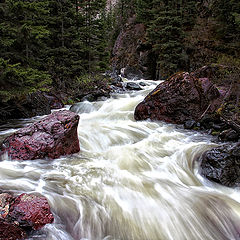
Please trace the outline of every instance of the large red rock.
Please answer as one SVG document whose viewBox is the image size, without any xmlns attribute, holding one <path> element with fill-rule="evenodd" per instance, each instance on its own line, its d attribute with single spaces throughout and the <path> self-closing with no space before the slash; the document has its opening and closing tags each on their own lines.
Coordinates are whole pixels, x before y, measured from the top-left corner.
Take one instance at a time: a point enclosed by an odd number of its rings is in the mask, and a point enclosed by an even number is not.
<svg viewBox="0 0 240 240">
<path fill-rule="evenodd" d="M 18 131 L 5 139 L 2 144 L 2 153 L 7 152 L 11 159 L 16 160 L 29 160 L 47 158 L 55 159 L 62 155 L 66 155 L 75 153 L 80 151 L 79 143 L 77 133 L 77 128 L 79 120 L 79 115 L 67 110 L 61 110 L 63 111 L 58 111 L 51 114 L 39 121 Z"/>
<path fill-rule="evenodd" d="M 35 230 L 37 230 L 41 228 L 45 225 L 49 223 L 52 223 L 54 219 L 52 214 L 50 210 L 50 207 L 46 198 L 44 197 L 39 197 L 31 194 L 27 194 L 23 193 L 15 199 L 14 203 L 12 204 L 11 205 L 9 212 L 10 217 L 15 221 L 19 223 L 19 226 L 24 227 L 30 227 Z"/>
<path fill-rule="evenodd" d="M 11 203 L 14 201 L 14 197 L 11 195 L 7 193 L 1 193 L 0 196 L 0 239 L 3 240 L 10 240 L 24 239 L 26 236 L 25 230 L 20 228 L 17 222 L 12 221 L 10 217 L 9 219 L 9 211 Z"/>
<path fill-rule="evenodd" d="M 33 194 L 28 194 L 24 193 L 19 196 L 14 197 L 14 196 L 8 193 L 1 193 L 0 196 L 0 240 L 16 240 L 25 239 L 27 236 L 26 231 L 33 230 L 37 230 L 41 228 L 45 225 L 53 222 L 54 218 L 50 210 L 50 207 L 45 197 L 32 195 Z"/>
<path fill-rule="evenodd" d="M 212 113 L 220 106 L 222 97 L 223 97 L 216 87 L 210 82 L 208 78 L 198 78 L 186 72 L 182 72 L 174 75 L 169 79 L 159 84 L 149 95 L 145 97 L 144 101 L 138 104 L 135 110 L 134 116 L 136 120 L 143 120 L 147 119 L 164 121 L 169 123 L 182 124 L 188 120 L 193 120 L 197 121 L 206 113 Z"/>
</svg>

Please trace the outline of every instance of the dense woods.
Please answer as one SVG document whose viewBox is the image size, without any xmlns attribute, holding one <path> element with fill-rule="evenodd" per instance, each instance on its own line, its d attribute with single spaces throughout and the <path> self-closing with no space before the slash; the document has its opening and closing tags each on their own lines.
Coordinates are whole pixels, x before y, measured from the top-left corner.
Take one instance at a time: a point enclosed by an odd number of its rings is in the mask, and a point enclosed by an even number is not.
<svg viewBox="0 0 240 240">
<path fill-rule="evenodd" d="M 145 0 L 138 0 L 138 8 L 137 13 L 138 21 L 144 23 L 147 28 L 147 41 L 152 45 L 162 77 L 166 77 L 175 72 L 181 70 L 193 70 L 206 64 L 217 63 L 222 63 L 227 64 L 228 60 L 232 64 L 233 59 L 239 66 L 239 51 L 240 15 L 240 8 L 239 1 L 234 0 L 230 1 L 221 0 L 199 1 L 176 1 L 170 0 L 166 1 L 158 0 L 149 1 Z"/>
<path fill-rule="evenodd" d="M 71 0 L 44 0 L 40 1 L 30 0 L 0 0 L 0 7 L 0 101 L 5 103 L 13 99 L 20 98 L 36 91 L 50 91 L 54 89 L 58 91 L 70 94 L 84 87 L 89 86 L 93 75 L 103 74 L 107 69 L 111 69 L 112 59 L 120 57 L 111 55 L 116 40 L 128 25 L 131 18 L 135 19 L 131 24 L 143 24 L 145 29 L 144 43 L 151 52 L 151 67 L 154 71 L 153 78 L 166 78 L 178 71 L 192 71 L 204 65 L 215 63 L 233 66 L 239 70 L 240 62 L 239 58 L 240 18 L 240 3 L 236 0 L 203 0 L 199 1 L 171 0 L 88 0 L 83 1 Z M 131 53 L 126 49 L 122 49 L 122 58 L 131 58 Z M 232 71 L 232 76 L 235 76 L 235 82 L 239 82 L 238 71 Z M 135 53 L 138 45 L 137 39 L 133 48 Z M 136 41 L 133 36 L 129 36 L 132 42 Z M 123 66 L 113 66 L 118 68 Z"/>
<path fill-rule="evenodd" d="M 105 8 L 105 1 L 94 0 L 88 1 L 61 1 L 63 0 L 23 1 L 8 0 L 0 2 L 0 33 L 1 37 L 0 44 L 0 65 L 1 97 L 4 102 L 19 95 L 33 92 L 37 90 L 51 86 L 55 88 L 64 90 L 75 86 L 74 82 L 78 81 L 78 77 L 94 72 L 101 72 L 105 70 L 108 65 L 109 54 L 106 50 L 107 38 L 107 20 Z"/>
</svg>

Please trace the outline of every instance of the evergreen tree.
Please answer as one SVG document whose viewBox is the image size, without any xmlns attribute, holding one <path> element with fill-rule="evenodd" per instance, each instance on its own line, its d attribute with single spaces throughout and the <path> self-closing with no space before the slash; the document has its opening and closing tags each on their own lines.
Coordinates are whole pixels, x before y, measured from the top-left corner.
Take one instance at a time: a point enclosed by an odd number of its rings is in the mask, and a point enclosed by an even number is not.
<svg viewBox="0 0 240 240">
<path fill-rule="evenodd" d="M 176 1 L 170 0 L 166 1 L 160 0 L 137 0 L 138 6 L 137 17 L 138 21 L 141 21 L 147 25 L 147 41 L 152 45 L 155 56 L 156 54 L 157 64 L 157 69 L 158 73 L 156 75 L 161 78 L 165 78 L 173 73 L 182 69 L 186 66 L 187 58 L 183 45 L 184 33 L 183 29 L 186 26 L 182 24 L 185 17 L 185 13 L 183 7 L 183 1 Z"/>
<path fill-rule="evenodd" d="M 20 62 L 25 65 L 31 64 L 29 62 L 35 63 L 39 60 L 38 49 L 44 47 L 45 47 L 42 40 L 46 38 L 49 33 L 45 24 L 45 17 L 48 13 L 47 6 L 48 8 L 48 0 L 40 1 L 21 1 L 7 0 L 3 3 L 1 3 L 2 21 L 0 25 L 1 36 L 0 46 L 2 50 L 0 56 L 9 59 L 15 63 Z"/>
<path fill-rule="evenodd" d="M 46 27 L 44 18 L 48 12 L 47 7 L 48 1 L 43 1 L 39 2 L 33 1 L 20 1 L 6 0 L 0 3 L 0 9 L 1 15 L 0 32 L 1 36 L 0 45 L 1 50 L 0 55 L 0 80 L 1 84 L 0 93 L 0 100 L 6 101 L 9 99 L 36 91 L 42 89 L 51 83 L 51 79 L 50 75 L 40 69 L 44 61 L 39 53 L 39 49 L 46 46 L 43 40 L 48 36 L 49 32 Z"/>
<path fill-rule="evenodd" d="M 38 70 L 30 67 L 23 67 L 19 64 L 11 64 L 7 61 L 0 57 L 0 101 L 5 102 L 14 98 L 19 98 L 30 93 L 40 90 L 45 91 L 47 86 L 52 82 L 50 75 L 43 71 Z"/>
</svg>

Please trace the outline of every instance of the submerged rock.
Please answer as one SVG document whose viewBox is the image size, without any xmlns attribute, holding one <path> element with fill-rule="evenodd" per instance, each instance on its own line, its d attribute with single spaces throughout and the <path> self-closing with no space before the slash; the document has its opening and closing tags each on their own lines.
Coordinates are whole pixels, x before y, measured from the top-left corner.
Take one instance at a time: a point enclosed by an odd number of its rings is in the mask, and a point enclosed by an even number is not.
<svg viewBox="0 0 240 240">
<path fill-rule="evenodd" d="M 23 193 L 19 196 L 15 197 L 7 193 L 1 193 L 0 196 L 0 239 L 5 240 L 16 240 L 25 239 L 27 236 L 26 232 L 28 231 L 41 229 L 45 225 L 53 222 L 54 220 L 53 216 L 50 210 L 50 207 L 48 203 L 46 198 L 42 196 L 37 196 L 30 194 Z"/>
<path fill-rule="evenodd" d="M 183 124 L 189 120 L 199 121 L 206 113 L 212 113 L 218 108 L 221 103 L 222 96 L 216 87 L 206 78 L 201 78 L 199 79 L 186 72 L 174 74 L 169 80 L 167 80 L 161 83 L 150 93 L 145 98 L 142 102 L 138 104 L 135 110 L 134 116 L 136 120 L 143 120 L 148 119 L 155 120 L 159 120 L 171 123 L 179 124 Z"/>
<path fill-rule="evenodd" d="M 200 174 L 210 180 L 221 184 L 230 187 L 240 187 L 240 143 L 239 143 L 232 145 L 224 145 L 210 150 L 203 153 L 200 159 Z"/>
<path fill-rule="evenodd" d="M 95 92 L 91 93 L 88 94 L 81 98 L 81 101 L 87 101 L 91 102 L 98 101 L 103 99 L 108 98 L 110 97 L 110 93 L 109 91 L 105 91 L 102 89 L 100 90 L 96 90 Z"/>
<path fill-rule="evenodd" d="M 45 158 L 49 158 L 54 159 L 64 155 L 72 154 L 80 151 L 79 143 L 77 133 L 77 128 L 79 120 L 79 115 L 67 110 L 61 110 L 63 111 L 58 111 L 51 114 L 41 120 L 26 127 L 21 129 L 15 133 L 5 139 L 2 144 L 2 153 L 7 153 L 14 160 L 29 160 Z"/>
</svg>

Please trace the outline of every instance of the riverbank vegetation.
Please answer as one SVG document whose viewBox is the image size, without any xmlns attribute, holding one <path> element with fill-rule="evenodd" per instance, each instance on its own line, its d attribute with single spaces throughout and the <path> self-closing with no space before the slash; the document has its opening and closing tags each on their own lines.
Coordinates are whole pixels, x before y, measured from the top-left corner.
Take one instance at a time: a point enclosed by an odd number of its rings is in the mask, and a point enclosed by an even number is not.
<svg viewBox="0 0 240 240">
<path fill-rule="evenodd" d="M 61 91 L 66 91 L 73 90 L 80 76 L 96 72 L 104 72 L 108 66 L 109 60 L 109 51 L 106 49 L 108 36 L 107 31 L 107 17 L 105 9 L 106 1 L 102 0 L 80 1 L 66 1 L 48 0 L 38 1 L 6 0 L 0 2 L 0 32 L 1 36 L 0 43 L 0 62 L 1 100 L 5 101 L 18 96 L 13 92 L 31 93 L 38 90 L 42 90 L 42 87 L 50 88 L 53 87 Z"/>
<path fill-rule="evenodd" d="M 139 43 L 149 51 L 151 60 L 148 66 L 153 73 L 153 78 L 166 78 L 178 71 L 192 71 L 204 65 L 210 65 L 214 63 L 234 67 L 234 71 L 228 71 L 228 78 L 234 78 L 234 86 L 239 86 L 240 22 L 240 3 L 236 0 L 227 1 L 223 0 L 198 1 L 130 0 L 86 0 L 82 1 L 72 0 L 44 0 L 40 1 L 26 0 L 1 0 L 0 7 L 0 102 L 7 102 L 38 91 L 62 92 L 74 99 L 78 94 L 79 89 L 89 88 L 93 89 L 99 77 L 94 77 L 113 67 L 119 70 L 124 67 L 123 60 L 127 65 L 131 62 L 138 68 Z M 142 38 L 138 39 L 133 36 L 127 36 L 129 25 L 135 25 L 142 24 L 145 32 Z M 125 47 L 115 43 L 125 37 L 131 40 L 131 44 L 125 43 Z M 118 51 L 121 55 L 113 55 L 115 48 L 123 48 Z M 136 59 L 135 64 L 127 59 Z M 120 65 L 114 63 L 123 61 Z"/>
</svg>

